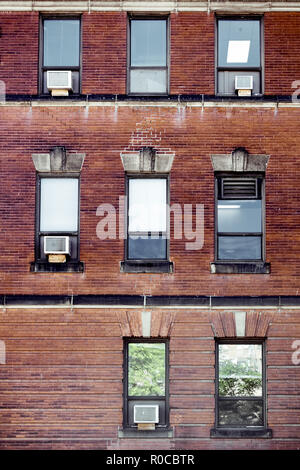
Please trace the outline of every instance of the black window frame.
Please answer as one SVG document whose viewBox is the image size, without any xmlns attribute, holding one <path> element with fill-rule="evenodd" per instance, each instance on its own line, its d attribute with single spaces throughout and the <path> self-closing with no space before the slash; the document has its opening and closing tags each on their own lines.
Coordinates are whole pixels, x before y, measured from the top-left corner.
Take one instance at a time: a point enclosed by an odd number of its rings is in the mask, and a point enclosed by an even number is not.
<svg viewBox="0 0 300 470">
<path fill-rule="evenodd" d="M 44 73 L 48 70 L 62 70 L 71 71 L 73 77 L 73 72 L 78 72 L 79 79 L 78 91 L 69 93 L 69 96 L 79 95 L 81 94 L 82 78 L 82 15 L 80 14 L 76 15 L 76 14 L 69 15 L 65 14 L 57 14 L 53 15 L 42 14 L 40 15 L 39 34 L 39 68 L 38 75 L 39 91 L 39 95 L 46 97 L 51 96 L 51 93 L 44 93 Z M 44 66 L 44 20 L 79 20 L 79 66 Z M 68 98 L 66 95 L 62 98 Z"/>
<path fill-rule="evenodd" d="M 39 173 L 36 174 L 36 199 L 35 222 L 35 261 L 31 265 L 31 271 L 38 272 L 84 272 L 84 266 L 80 259 L 80 175 L 70 173 L 58 174 L 45 172 L 41 174 Z M 40 227 L 41 205 L 41 183 L 42 179 L 78 179 L 78 201 L 77 224 L 77 231 L 41 231 Z M 49 262 L 46 255 L 45 256 L 41 255 L 42 247 L 42 240 L 44 236 L 69 236 L 73 247 L 71 255 L 66 255 L 67 259 L 65 263 L 61 263 Z"/>
<path fill-rule="evenodd" d="M 170 174 L 162 173 L 154 173 L 135 174 L 127 173 L 125 177 L 126 205 L 126 216 L 125 224 L 126 230 L 124 248 L 124 261 L 121 265 L 121 270 L 128 272 L 173 272 L 173 263 L 169 261 L 170 251 L 170 216 L 168 208 L 170 203 Z M 167 229 L 165 234 L 166 238 L 166 258 L 152 258 L 134 259 L 128 257 L 129 229 L 129 181 L 132 179 L 166 179 L 166 201 L 167 205 L 166 210 L 166 221 Z M 152 234 L 150 232 L 139 232 L 140 236 Z M 162 232 L 158 232 L 158 236 L 163 236 Z M 138 232 L 132 232 L 133 235 L 137 235 Z"/>
<path fill-rule="evenodd" d="M 170 19 L 169 15 L 163 14 L 150 15 L 140 14 L 142 15 L 134 14 L 129 14 L 127 22 L 127 77 L 126 82 L 127 94 L 133 96 L 168 96 L 170 88 Z M 146 21 L 165 20 L 166 22 L 166 67 L 158 66 L 131 66 L 131 21 L 135 21 L 135 20 L 139 21 L 148 20 Z M 130 81 L 131 70 L 138 70 L 138 69 L 161 70 L 166 70 L 166 91 L 161 93 L 153 92 L 131 92 L 131 79 Z"/>
<path fill-rule="evenodd" d="M 265 245 L 265 177 L 264 173 L 228 172 L 225 173 L 221 172 L 216 172 L 215 175 L 215 258 L 216 262 L 233 263 L 231 264 L 240 263 L 260 263 L 265 261 L 266 254 Z M 262 231 L 258 233 L 252 232 L 218 232 L 218 200 L 226 200 L 230 201 L 234 198 L 224 198 L 220 194 L 220 186 L 225 178 L 239 180 L 250 179 L 254 179 L 258 181 L 260 187 L 258 190 L 258 194 L 257 198 L 251 197 L 236 198 L 238 199 L 253 200 L 262 200 L 261 217 L 261 223 Z M 219 258 L 219 236 L 260 236 L 261 240 L 261 258 L 259 259 L 244 258 L 240 259 L 227 259 Z"/>
<path fill-rule="evenodd" d="M 259 86 L 260 92 L 257 94 L 251 96 L 256 97 L 260 97 L 264 95 L 264 15 L 216 15 L 215 18 L 215 92 L 217 96 L 229 96 L 227 97 L 238 96 L 235 92 L 233 93 L 219 92 L 219 72 L 225 72 L 229 71 L 238 72 L 259 72 L 260 77 L 260 81 Z M 239 21 L 256 20 L 260 22 L 260 67 L 231 67 L 219 66 L 219 29 L 218 25 L 221 20 Z"/>
<path fill-rule="evenodd" d="M 123 429 L 135 431 L 141 437 L 145 436 L 145 431 L 139 431 L 136 424 L 131 423 L 132 419 L 129 413 L 130 402 L 141 402 L 139 403 L 149 402 L 154 404 L 158 402 L 164 402 L 163 410 L 159 413 L 163 415 L 164 423 L 155 425 L 155 430 L 149 432 L 155 434 L 164 431 L 168 431 L 170 426 L 169 419 L 170 410 L 169 403 L 169 338 L 161 338 L 129 337 L 124 339 L 124 343 L 123 382 L 123 395 L 124 399 L 123 404 Z M 161 343 L 165 344 L 165 396 L 129 396 L 128 391 L 128 374 L 129 370 L 128 365 L 128 357 L 129 359 L 128 349 L 130 343 Z"/>
<path fill-rule="evenodd" d="M 239 339 L 233 338 L 219 338 L 215 340 L 215 428 L 211 430 L 211 437 L 233 437 L 240 438 L 247 437 L 251 438 L 256 437 L 272 437 L 272 430 L 267 427 L 267 385 L 266 338 L 245 338 L 247 337 Z M 241 345 L 252 344 L 256 344 L 261 345 L 262 351 L 262 397 L 219 397 L 219 346 L 223 344 Z M 219 401 L 228 400 L 229 398 L 233 401 L 244 400 L 262 400 L 262 405 L 263 425 L 259 426 L 243 425 L 219 425 Z"/>
</svg>

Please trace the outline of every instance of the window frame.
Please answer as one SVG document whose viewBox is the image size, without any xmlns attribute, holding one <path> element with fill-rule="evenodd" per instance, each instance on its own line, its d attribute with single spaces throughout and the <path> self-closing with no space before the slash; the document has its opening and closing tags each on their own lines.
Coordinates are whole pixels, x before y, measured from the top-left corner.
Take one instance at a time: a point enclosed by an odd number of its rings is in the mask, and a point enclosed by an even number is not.
<svg viewBox="0 0 300 470">
<path fill-rule="evenodd" d="M 241 264 L 260 263 L 265 262 L 266 256 L 265 238 L 266 234 L 265 225 L 265 174 L 261 172 L 254 173 L 252 172 L 215 172 L 215 248 L 215 252 L 214 254 L 216 263 L 236 264 L 243 263 Z M 218 232 L 218 212 L 219 190 L 219 181 L 224 178 L 237 179 L 260 179 L 261 181 L 260 193 L 261 193 L 259 198 L 245 198 L 245 200 L 261 200 L 261 233 L 247 232 Z M 261 236 L 261 259 L 229 259 L 219 258 L 219 236 Z M 221 200 L 226 200 L 225 198 Z M 233 199 L 228 199 L 229 201 Z"/>
<path fill-rule="evenodd" d="M 126 174 L 126 215 L 126 238 L 124 246 L 125 250 L 124 254 L 126 262 L 131 262 L 139 264 L 155 263 L 159 264 L 161 263 L 165 263 L 169 261 L 169 254 L 170 246 L 169 248 L 170 236 L 170 215 L 168 209 L 170 202 L 170 174 Z M 128 256 L 129 248 L 128 250 L 129 236 L 129 206 L 130 202 L 129 197 L 129 181 L 133 179 L 166 179 L 166 205 L 167 203 L 166 211 L 166 258 L 147 258 L 139 259 L 129 258 Z M 139 232 L 141 236 L 148 234 L 152 232 Z M 133 234 L 137 234 L 138 232 L 132 232 Z"/>
<path fill-rule="evenodd" d="M 76 175 L 71 173 L 58 174 L 54 173 L 46 173 L 37 173 L 36 178 L 36 199 L 35 222 L 35 264 L 38 263 L 42 265 L 46 270 L 52 266 L 54 271 L 64 270 L 64 266 L 59 266 L 55 263 L 49 263 L 48 260 L 44 260 L 40 255 L 41 249 L 41 237 L 49 235 L 50 236 L 64 236 L 76 237 L 76 257 L 74 257 L 61 264 L 69 267 L 76 264 L 81 271 L 79 257 L 80 259 L 80 185 L 80 175 Z M 41 231 L 40 228 L 41 204 L 41 180 L 44 179 L 78 179 L 78 197 L 77 220 L 77 231 Z"/>
<path fill-rule="evenodd" d="M 62 15 L 57 14 L 53 15 L 41 14 L 39 20 L 39 60 L 38 83 L 38 87 L 39 95 L 46 97 L 51 96 L 51 93 L 44 93 L 44 72 L 48 70 L 63 70 L 75 72 L 79 72 L 79 92 L 73 92 L 68 96 L 80 95 L 82 88 L 82 21 L 82 14 L 75 15 L 77 14 L 60 14 Z M 44 20 L 79 20 L 79 66 L 44 66 Z M 69 97 L 65 96 L 64 95 L 64 99 Z"/>
<path fill-rule="evenodd" d="M 169 338 L 162 338 L 128 337 L 124 339 L 124 346 L 123 355 L 124 359 L 123 366 L 123 398 L 124 396 L 123 404 L 123 429 L 132 430 L 136 431 L 143 438 L 145 431 L 138 431 L 137 426 L 138 425 L 130 424 L 129 413 L 129 402 L 132 401 L 145 402 L 152 401 L 164 401 L 164 406 L 165 424 L 159 425 L 159 423 L 155 426 L 155 430 L 149 432 L 154 433 L 169 429 L 169 417 L 170 413 L 169 400 Z M 128 351 L 131 343 L 165 343 L 165 396 L 129 396 L 128 391 L 128 379 L 129 371 L 128 362 L 129 356 Z"/>
<path fill-rule="evenodd" d="M 215 384 L 215 429 L 220 431 L 224 430 L 228 430 L 236 431 L 242 430 L 249 431 L 249 434 L 256 431 L 267 431 L 267 392 L 266 388 L 267 382 L 266 359 L 266 343 L 265 339 L 244 338 L 242 339 L 217 339 L 215 343 Z M 223 344 L 232 344 L 236 345 L 249 344 L 259 344 L 262 348 L 262 394 L 261 399 L 263 403 L 262 408 L 263 422 L 263 426 L 237 425 L 219 425 L 219 401 L 223 399 L 231 399 L 232 401 L 239 400 L 246 400 L 248 401 L 260 399 L 260 397 L 219 397 L 219 346 Z"/>
<path fill-rule="evenodd" d="M 126 84 L 127 94 L 131 96 L 168 96 L 170 91 L 170 19 L 169 15 L 163 14 L 150 15 L 140 14 L 142 15 L 134 14 L 129 14 L 127 18 L 127 73 Z M 166 67 L 158 66 L 131 66 L 131 20 L 148 20 L 146 21 L 154 20 L 166 20 Z M 166 70 L 166 92 L 159 93 L 155 92 L 131 92 L 131 85 L 130 74 L 131 70 L 140 70 L 138 69 L 161 70 Z"/>
<path fill-rule="evenodd" d="M 216 96 L 227 96 L 229 97 L 238 96 L 234 93 L 225 93 L 219 92 L 219 80 L 218 78 L 219 72 L 224 71 L 224 72 L 232 70 L 233 71 L 241 72 L 250 71 L 259 72 L 260 76 L 260 81 L 259 85 L 260 93 L 250 97 L 259 97 L 264 95 L 264 27 L 264 15 L 258 15 L 216 15 L 215 18 L 215 90 Z M 219 28 L 219 21 L 223 20 L 237 21 L 250 20 L 258 20 L 260 23 L 260 67 L 219 67 L 219 40 L 218 36 Z"/>
</svg>

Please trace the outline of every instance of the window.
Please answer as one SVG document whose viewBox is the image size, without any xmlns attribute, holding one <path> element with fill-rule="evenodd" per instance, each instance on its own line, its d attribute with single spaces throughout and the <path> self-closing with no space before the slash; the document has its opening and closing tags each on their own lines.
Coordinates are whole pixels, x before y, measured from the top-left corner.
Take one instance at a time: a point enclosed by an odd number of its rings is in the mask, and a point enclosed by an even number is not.
<svg viewBox="0 0 300 470">
<path fill-rule="evenodd" d="M 221 18 L 217 20 L 217 34 L 218 42 L 217 65 L 217 93 L 233 95 L 237 93 L 242 94 L 258 95 L 262 93 L 262 70 L 261 47 L 261 20 L 257 18 L 244 18 L 236 17 L 234 18 Z"/>
<path fill-rule="evenodd" d="M 34 271 L 82 271 L 82 265 L 79 261 L 79 178 L 71 177 L 50 177 L 37 175 L 37 182 L 36 249 L 36 261 L 34 264 Z"/>
<path fill-rule="evenodd" d="M 217 183 L 216 220 L 217 229 L 216 244 L 216 259 L 230 261 L 262 261 L 264 256 L 263 241 L 263 176 L 248 175 L 238 176 L 218 176 L 216 182 Z"/>
<path fill-rule="evenodd" d="M 129 52 L 128 91 L 133 94 L 166 94 L 168 91 L 168 68 L 167 64 L 168 60 L 167 52 L 168 46 L 167 32 L 168 28 L 167 26 L 168 20 L 165 18 L 149 18 L 147 19 L 137 18 L 130 19 L 129 28 L 130 41 Z"/>
<path fill-rule="evenodd" d="M 239 341 L 223 340 L 216 343 L 216 427 L 213 431 L 212 436 L 217 437 L 231 436 L 234 437 L 255 437 L 271 437 L 271 430 L 266 430 L 266 418 L 265 363 L 264 342 L 257 340 L 243 340 Z"/>
<path fill-rule="evenodd" d="M 67 78 L 67 72 L 70 72 L 71 78 L 71 91 L 74 93 L 80 93 L 80 18 L 67 18 L 57 17 L 55 18 L 41 18 L 41 37 L 42 39 L 40 47 L 40 93 L 45 94 L 50 94 L 47 82 L 47 72 L 55 71 L 60 72 L 65 72 L 63 77 L 62 73 L 52 77 L 56 84 L 59 90 Z"/>
<path fill-rule="evenodd" d="M 127 259 L 144 260 L 167 260 L 167 178 L 128 178 L 128 226 Z"/>
<path fill-rule="evenodd" d="M 124 350 L 125 354 L 124 404 L 124 428 L 131 428 L 138 431 L 143 428 L 154 431 L 168 428 L 168 342 L 160 340 L 147 340 L 131 339 L 125 341 L 125 346 Z"/>
</svg>

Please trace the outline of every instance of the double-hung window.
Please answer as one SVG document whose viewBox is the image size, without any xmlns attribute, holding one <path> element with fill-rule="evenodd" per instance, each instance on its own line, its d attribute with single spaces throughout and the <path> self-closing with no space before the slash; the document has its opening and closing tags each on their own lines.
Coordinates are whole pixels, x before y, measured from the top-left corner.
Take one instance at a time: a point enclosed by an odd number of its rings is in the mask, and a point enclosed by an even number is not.
<svg viewBox="0 0 300 470">
<path fill-rule="evenodd" d="M 230 18 L 217 18 L 217 93 L 225 95 L 258 95 L 262 93 L 262 49 L 261 18 L 247 18 L 234 17 Z"/>
<path fill-rule="evenodd" d="M 36 261 L 35 265 L 37 270 L 54 271 L 75 271 L 80 270 L 79 255 L 79 178 L 73 177 L 50 177 L 38 175 L 37 188 L 36 255 Z"/>
<path fill-rule="evenodd" d="M 168 253 L 168 226 L 169 222 L 168 211 L 168 176 L 154 177 L 145 177 L 127 176 L 127 238 L 126 243 L 125 256 L 127 263 L 135 266 L 134 269 L 140 267 L 142 271 L 144 266 L 155 266 L 159 270 L 169 270 Z"/>
<path fill-rule="evenodd" d="M 80 18 L 76 17 L 46 17 L 41 19 L 41 34 L 40 57 L 40 94 L 49 94 L 52 89 L 63 90 L 75 93 L 80 93 Z"/>
<path fill-rule="evenodd" d="M 144 430 L 146 429 L 154 431 L 166 429 L 169 421 L 168 410 L 168 340 L 161 340 L 129 339 L 125 340 L 124 381 L 124 428 L 129 428 L 139 430 Z"/>
<path fill-rule="evenodd" d="M 130 39 L 128 63 L 128 92 L 132 94 L 168 94 L 168 19 L 166 18 L 131 18 L 129 22 L 129 31 Z"/>
<path fill-rule="evenodd" d="M 216 343 L 216 418 L 215 429 L 212 430 L 211 437 L 271 437 L 271 430 L 267 429 L 266 408 L 266 391 L 265 386 L 266 382 L 265 345 L 263 340 L 252 340 L 221 340 Z"/>
<path fill-rule="evenodd" d="M 216 178 L 217 189 L 216 212 L 217 216 L 216 245 L 216 260 L 233 262 L 240 261 L 262 261 L 264 257 L 263 228 L 263 176 L 257 176 L 253 175 L 245 176 L 225 176 L 221 175 Z"/>
</svg>

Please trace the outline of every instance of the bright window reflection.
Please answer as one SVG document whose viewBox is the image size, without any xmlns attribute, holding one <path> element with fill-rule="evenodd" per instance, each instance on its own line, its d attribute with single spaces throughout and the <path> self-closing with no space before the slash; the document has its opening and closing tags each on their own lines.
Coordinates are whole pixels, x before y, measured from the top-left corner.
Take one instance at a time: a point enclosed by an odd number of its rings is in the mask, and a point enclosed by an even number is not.
<svg viewBox="0 0 300 470">
<path fill-rule="evenodd" d="M 250 46 L 250 41 L 236 41 L 230 40 L 228 46 L 227 59 L 227 63 L 247 63 L 248 61 Z"/>
<path fill-rule="evenodd" d="M 218 200 L 218 232 L 245 233 L 260 233 L 262 229 L 262 213 L 261 215 L 262 204 L 262 200 Z"/>
<path fill-rule="evenodd" d="M 236 397 L 248 397 L 252 396 L 257 397 L 262 396 L 262 345 L 258 344 L 219 344 L 219 396 Z"/>
<path fill-rule="evenodd" d="M 45 232 L 76 232 L 78 229 L 78 184 L 79 182 L 77 178 L 41 178 L 40 191 L 40 231 Z"/>
<path fill-rule="evenodd" d="M 166 20 L 131 20 L 131 66 L 166 66 Z"/>
<path fill-rule="evenodd" d="M 128 348 L 128 396 L 165 396 L 165 343 L 129 343 Z"/>
</svg>

